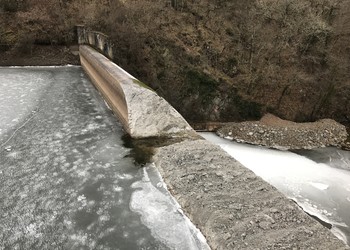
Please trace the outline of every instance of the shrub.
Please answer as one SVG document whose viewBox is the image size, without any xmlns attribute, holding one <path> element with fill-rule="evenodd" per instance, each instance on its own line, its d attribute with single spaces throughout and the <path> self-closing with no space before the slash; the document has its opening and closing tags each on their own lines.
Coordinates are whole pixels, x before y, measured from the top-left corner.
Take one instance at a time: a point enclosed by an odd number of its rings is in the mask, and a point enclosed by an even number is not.
<svg viewBox="0 0 350 250">
<path fill-rule="evenodd" d="M 19 53 L 24 55 L 27 54 L 32 54 L 33 47 L 34 43 L 34 38 L 32 34 L 30 33 L 23 33 L 19 35 L 18 41 L 15 46 L 15 50 Z"/>
<path fill-rule="evenodd" d="M 0 8 L 7 12 L 17 12 L 19 7 L 19 1 L 13 0 L 0 0 Z"/>
</svg>

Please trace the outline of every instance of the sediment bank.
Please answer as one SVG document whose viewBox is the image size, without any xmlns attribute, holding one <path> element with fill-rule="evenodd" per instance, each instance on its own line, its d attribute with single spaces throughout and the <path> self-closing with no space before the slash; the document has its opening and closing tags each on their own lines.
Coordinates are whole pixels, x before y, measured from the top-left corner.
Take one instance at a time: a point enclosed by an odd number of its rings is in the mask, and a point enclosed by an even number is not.
<svg viewBox="0 0 350 250">
<path fill-rule="evenodd" d="M 238 123 L 230 123 L 224 126 L 217 131 L 218 135 L 225 138 L 256 145 L 260 145 L 284 150 L 295 149 L 308 149 L 319 148 L 329 146 L 341 147 L 346 145 L 345 141 L 348 137 L 346 127 L 330 119 L 323 119 L 315 122 L 305 123 L 298 123 L 284 120 L 270 114 L 266 114 L 260 121 L 250 121 Z"/>
</svg>

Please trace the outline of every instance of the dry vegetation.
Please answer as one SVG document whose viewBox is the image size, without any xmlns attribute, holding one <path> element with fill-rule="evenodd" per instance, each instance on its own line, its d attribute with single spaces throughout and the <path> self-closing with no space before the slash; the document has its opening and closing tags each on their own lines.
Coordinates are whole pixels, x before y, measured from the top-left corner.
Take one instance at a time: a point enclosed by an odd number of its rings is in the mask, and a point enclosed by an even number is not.
<svg viewBox="0 0 350 250">
<path fill-rule="evenodd" d="M 287 119 L 298 121 L 310 121 L 321 118 L 332 117 L 343 123 L 350 123 L 350 105 L 348 97 L 350 93 L 349 25 L 346 18 L 350 13 L 350 2 L 341 0 L 218 0 L 128 0 L 124 1 L 114 0 L 95 1 L 89 0 L 16 0 L 0 0 L 2 8 L 1 33 L 0 43 L 14 44 L 18 50 L 24 52 L 30 50 L 31 44 L 68 44 L 74 41 L 74 24 L 83 24 L 111 35 L 116 47 L 116 62 L 145 82 L 149 84 L 168 100 L 190 121 L 235 121 L 258 118 L 264 113 L 268 111 Z"/>
</svg>

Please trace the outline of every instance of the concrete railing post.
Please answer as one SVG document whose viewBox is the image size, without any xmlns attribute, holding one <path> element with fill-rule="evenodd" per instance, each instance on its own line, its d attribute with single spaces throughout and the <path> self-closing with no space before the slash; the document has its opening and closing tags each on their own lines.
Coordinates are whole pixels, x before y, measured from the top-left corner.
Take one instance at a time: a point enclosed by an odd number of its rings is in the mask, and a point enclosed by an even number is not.
<svg viewBox="0 0 350 250">
<path fill-rule="evenodd" d="M 84 25 L 76 25 L 76 30 L 77 40 L 79 45 L 89 45 L 94 48 L 98 50 L 108 58 L 113 60 L 114 55 L 113 50 L 113 44 L 107 35 L 104 34 L 100 32 L 88 30 Z"/>
<path fill-rule="evenodd" d="M 86 30 L 84 25 L 76 25 L 76 30 L 78 42 L 79 46 L 81 44 L 85 44 L 87 43 L 86 34 Z"/>
</svg>

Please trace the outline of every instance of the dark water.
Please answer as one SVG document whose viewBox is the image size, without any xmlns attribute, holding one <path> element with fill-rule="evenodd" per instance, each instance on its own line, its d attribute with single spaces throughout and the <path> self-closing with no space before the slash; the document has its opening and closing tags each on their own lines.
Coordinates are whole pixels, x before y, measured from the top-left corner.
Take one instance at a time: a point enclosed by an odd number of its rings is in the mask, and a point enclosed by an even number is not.
<svg viewBox="0 0 350 250">
<path fill-rule="evenodd" d="M 124 134 L 120 124 L 107 108 L 97 92 L 86 78 L 80 67 L 45 67 L 41 68 L 0 68 L 0 249 L 185 249 L 208 249 L 198 232 L 181 213 L 180 209 L 167 191 L 158 173 L 150 163 L 142 169 L 133 155 L 133 150 L 124 146 L 122 138 Z"/>
</svg>

